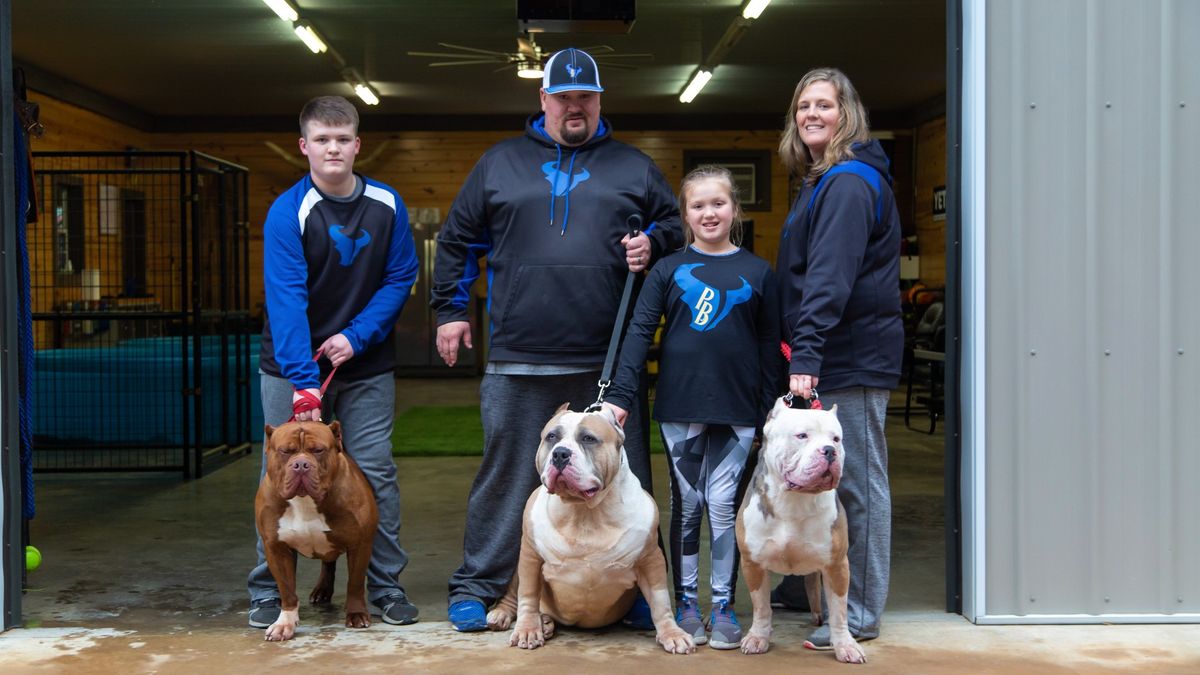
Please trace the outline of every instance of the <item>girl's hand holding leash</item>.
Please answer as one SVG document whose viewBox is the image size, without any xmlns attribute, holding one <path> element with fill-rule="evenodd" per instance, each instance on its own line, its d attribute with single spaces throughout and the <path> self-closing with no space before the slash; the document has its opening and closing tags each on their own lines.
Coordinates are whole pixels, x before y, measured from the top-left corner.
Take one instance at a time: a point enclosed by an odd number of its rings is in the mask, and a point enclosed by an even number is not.
<svg viewBox="0 0 1200 675">
<path fill-rule="evenodd" d="M 612 413 L 617 423 L 622 427 L 623 427 L 628 414 L 626 410 L 608 402 L 602 403 L 602 408 Z"/>
</svg>

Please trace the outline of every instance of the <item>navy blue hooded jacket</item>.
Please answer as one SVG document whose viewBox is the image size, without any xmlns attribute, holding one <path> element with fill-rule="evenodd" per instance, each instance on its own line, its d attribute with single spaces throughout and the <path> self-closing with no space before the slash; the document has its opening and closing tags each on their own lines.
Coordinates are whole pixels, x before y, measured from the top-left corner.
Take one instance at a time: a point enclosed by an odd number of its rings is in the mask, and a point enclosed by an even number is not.
<svg viewBox="0 0 1200 675">
<path fill-rule="evenodd" d="M 901 368 L 904 334 L 901 317 L 899 283 L 900 222 L 890 184 L 887 159 L 878 141 L 872 140 L 852 147 L 857 165 L 847 162 L 833 167 L 817 185 L 805 184 L 785 222 L 776 269 L 778 275 L 784 321 L 783 333 L 792 350 L 789 373 L 818 375 L 820 389 L 833 390 L 854 386 L 893 388 L 898 384 Z"/>
<path fill-rule="evenodd" d="M 439 233 L 430 305 L 438 314 L 438 325 L 466 320 L 470 289 L 480 273 L 479 259 L 486 256 L 491 360 L 543 364 L 599 365 L 603 362 L 628 270 L 621 240 L 627 233 L 627 216 L 640 213 L 652 245 L 652 261 L 678 248 L 683 240 L 675 196 L 651 158 L 635 148 L 612 139 L 608 122 L 601 117 L 596 135 L 579 147 L 560 146 L 543 130 L 544 114 L 529 117 L 524 135 L 499 142 L 483 154 L 462 186 Z"/>
</svg>

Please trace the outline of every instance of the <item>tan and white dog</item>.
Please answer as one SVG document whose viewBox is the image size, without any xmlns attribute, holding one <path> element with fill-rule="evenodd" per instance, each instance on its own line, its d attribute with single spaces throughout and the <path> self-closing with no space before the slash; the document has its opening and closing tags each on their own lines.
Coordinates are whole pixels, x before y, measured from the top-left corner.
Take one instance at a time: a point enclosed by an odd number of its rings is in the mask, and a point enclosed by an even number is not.
<svg viewBox="0 0 1200 675">
<path fill-rule="evenodd" d="M 823 579 L 831 632 L 831 644 L 839 661 L 847 663 L 866 663 L 865 653 L 850 634 L 847 622 L 847 595 L 849 584 L 847 518 L 835 490 L 840 480 L 843 465 L 842 428 L 836 416 L 837 405 L 828 411 L 791 408 L 780 398 L 767 418 L 759 462 L 738 514 L 736 528 L 743 573 L 752 597 L 753 625 L 740 644 L 744 654 L 764 653 L 769 649 L 772 615 L 768 572 L 806 575 L 806 590 L 816 626 L 822 621 L 819 585 Z"/>
<path fill-rule="evenodd" d="M 672 615 L 665 560 L 657 543 L 658 507 L 630 469 L 623 446 L 624 433 L 610 413 L 572 413 L 564 403 L 543 429 L 535 464 L 543 482 L 529 497 L 523 516 L 523 532 L 517 574 L 506 596 L 488 614 L 489 627 L 501 630 L 513 624 L 510 645 L 532 650 L 554 635 L 555 623 L 588 628 L 607 626 L 621 619 L 632 606 L 638 588 L 649 603 L 658 641 L 668 653 L 685 654 L 695 650 L 692 638 L 677 625 Z"/>
</svg>

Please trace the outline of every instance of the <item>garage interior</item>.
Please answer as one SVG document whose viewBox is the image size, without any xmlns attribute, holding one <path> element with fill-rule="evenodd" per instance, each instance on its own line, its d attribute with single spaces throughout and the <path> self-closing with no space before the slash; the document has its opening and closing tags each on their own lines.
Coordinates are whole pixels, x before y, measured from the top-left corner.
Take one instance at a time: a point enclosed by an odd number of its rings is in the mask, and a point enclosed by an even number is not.
<svg viewBox="0 0 1200 675">
<path fill-rule="evenodd" d="M 618 138 L 650 154 L 674 186 L 692 164 L 709 160 L 750 163 L 755 171 L 747 206 L 755 252 L 771 261 L 794 186 L 773 152 L 795 79 L 807 68 L 832 62 L 848 72 L 870 109 L 873 129 L 892 151 L 907 246 L 905 287 L 929 287 L 912 311 L 924 310 L 944 284 L 943 223 L 933 215 L 932 194 L 945 183 L 945 10 L 943 2 L 771 3 L 757 20 L 741 18 L 741 2 L 611 2 L 608 13 L 565 23 L 542 20 L 538 3 L 471 1 L 434 4 L 297 2 L 298 24 L 312 26 L 329 47 L 314 55 L 261 0 L 226 0 L 201 6 L 134 1 L 118 5 L 13 3 L 13 59 L 24 75 L 43 132 L 29 141 L 34 153 L 79 153 L 82 157 L 37 156 L 33 168 L 43 217 L 30 225 L 35 345 L 39 354 L 38 438 L 47 448 L 35 451 L 37 514 L 29 523 L 30 539 L 44 554 L 44 566 L 30 575 L 23 610 L 26 621 L 46 625 L 116 616 L 200 609 L 185 587 L 158 593 L 151 584 L 176 585 L 168 569 L 183 559 L 203 562 L 189 580 L 228 575 L 196 595 L 215 603 L 201 613 L 233 619 L 243 608 L 242 559 L 253 536 L 251 509 L 261 418 L 254 388 L 248 421 L 235 416 L 233 440 L 201 431 L 199 443 L 178 453 L 129 459 L 117 446 L 156 440 L 133 429 L 167 414 L 118 390 L 131 387 L 123 372 L 151 380 L 126 356 L 83 385 L 67 386 L 50 355 L 85 373 L 93 369 L 77 363 L 186 332 L 191 309 L 169 285 L 180 262 L 154 253 L 176 245 L 179 216 L 155 206 L 179 198 L 157 187 L 178 177 L 149 172 L 159 151 L 199 152 L 246 169 L 245 210 L 223 224 L 194 218 L 207 245 L 213 230 L 248 231 L 248 289 L 231 291 L 216 287 L 231 274 L 201 275 L 216 262 L 206 246 L 196 270 L 205 312 L 232 294 L 234 321 L 204 335 L 251 334 L 261 323 L 261 223 L 272 198 L 296 180 L 305 166 L 295 147 L 294 117 L 302 102 L 323 92 L 347 95 L 361 108 L 363 148 L 355 169 L 394 186 L 406 200 L 417 238 L 431 237 L 475 159 L 491 144 L 520 131 L 525 116 L 536 110 L 537 81 L 517 78 L 514 67 L 473 49 L 516 53 L 527 39 L 547 54 L 566 46 L 596 47 L 604 83 L 603 110 Z M 942 611 L 945 604 L 940 435 L 905 430 L 900 414 L 891 419 L 897 550 L 892 610 Z M 446 460 L 400 458 L 400 471 L 448 475 L 404 490 L 405 544 L 414 559 L 405 575 L 425 621 L 444 620 L 444 583 L 454 561 L 474 458 Z M 402 318 L 398 391 L 401 404 L 447 395 L 453 402 L 478 402 L 477 374 L 485 355 L 450 372 L 427 342 L 432 320 L 418 289 Z M 212 542 L 227 554 L 168 554 L 153 567 L 113 560 L 81 542 L 54 541 L 71 520 L 70 536 L 127 547 L 159 523 L 188 532 L 178 543 Z M 77 515 L 122 513 L 146 497 L 193 492 L 203 505 L 204 486 L 237 478 L 244 487 L 186 516 L 162 505 L 132 509 L 128 540 L 97 521 L 95 535 L 84 535 Z M 128 229 L 129 203 L 110 204 L 115 189 L 148 196 L 139 232 Z M 715 74 L 696 100 L 684 105 L 677 96 L 701 63 Z M 102 396 L 89 387 L 114 387 L 87 435 L 80 402 Z M 123 568 L 140 592 L 126 595 L 127 583 L 101 584 L 82 571 Z M 113 255 L 140 232 L 150 253 L 141 261 Z M 369 83 L 381 100 L 372 107 L 354 96 L 351 81 Z M 414 56 L 407 52 L 471 54 L 497 62 L 457 64 L 474 58 Z M 176 538 L 165 531 L 135 548 L 144 551 Z M 913 412 L 913 426 L 931 425 L 926 402 Z M 64 192 L 73 167 L 79 167 L 77 195 Z M 191 456 L 233 457 L 224 469 Z M 114 163 L 140 171 L 93 175 Z M 242 391 L 213 385 L 204 389 L 240 398 Z M 48 424 L 66 408 L 74 424 Z M 196 422 L 216 408 L 210 395 Z M 459 463 L 451 472 L 437 469 L 441 461 Z M 124 319 L 102 320 L 107 311 L 119 311 Z M 142 320 L 132 307 L 150 307 Z"/>
<path fill-rule="evenodd" d="M 601 60 L 603 111 L 617 138 L 651 155 L 673 186 L 695 162 L 715 161 L 747 167 L 754 252 L 771 262 L 795 187 L 775 155 L 783 119 L 797 77 L 813 66 L 835 65 L 850 75 L 870 111 L 872 128 L 891 153 L 905 239 L 902 291 L 908 314 L 911 366 L 893 397 L 888 429 L 894 517 L 892 583 L 883 637 L 869 646 L 897 666 L 949 672 L 962 668 L 938 658 L 969 624 L 948 613 L 945 510 L 937 307 L 945 286 L 946 86 L 947 3 L 943 0 L 774 0 L 757 19 L 744 19 L 742 0 L 612 2 L 608 15 L 551 20 L 536 10 L 570 3 L 467 0 L 440 3 L 296 1 L 297 21 L 280 20 L 261 0 L 191 3 L 12 0 L 12 56 L 40 113 L 30 146 L 35 153 L 104 153 L 130 168 L 146 167 L 147 152 L 201 153 L 244 171 L 246 178 L 228 228 L 247 272 L 233 291 L 220 285 L 229 275 L 212 273 L 196 282 L 201 294 L 233 317 L 202 336 L 234 336 L 235 352 L 261 321 L 261 224 L 268 205 L 306 169 L 296 149 L 295 115 L 306 99 L 331 92 L 352 98 L 362 115 L 359 171 L 393 186 L 406 200 L 418 239 L 429 241 L 477 157 L 491 144 L 520 132 L 525 116 L 536 111 L 537 83 L 515 75 L 533 41 L 546 55 L 566 46 L 592 47 Z M 245 576 L 253 561 L 253 494 L 258 480 L 257 399 L 249 381 L 234 386 L 222 438 L 179 443 L 160 456 L 132 460 L 113 444 L 48 430 L 55 459 L 35 459 L 36 512 L 27 531 L 44 560 L 29 576 L 21 607 L 33 665 L 108 672 L 117 667 L 232 668 L 304 657 L 312 667 L 345 667 L 322 650 L 343 645 L 366 666 L 394 663 L 390 639 L 400 647 L 463 647 L 436 651 L 403 649 L 404 666 L 441 670 L 520 666 L 501 635 L 462 636 L 446 626 L 445 581 L 459 561 L 466 495 L 479 458 L 399 457 L 404 523 L 401 538 L 412 560 L 401 581 L 421 611 L 421 624 L 401 629 L 379 623 L 355 635 L 340 626 L 340 588 L 333 609 L 301 608 L 302 637 L 280 649 L 246 626 Z M 132 172 L 82 190 L 83 206 L 75 208 L 69 181 L 48 182 L 40 220 L 28 224 L 30 241 L 43 244 L 32 261 L 35 349 L 103 351 L 124 340 L 186 336 L 190 309 L 152 288 L 154 278 L 179 279 L 167 260 L 128 253 L 129 193 L 145 192 L 147 175 Z M 478 405 L 478 376 L 485 354 L 451 371 L 438 363 L 429 340 L 431 317 L 418 291 L 401 318 L 396 412 L 418 405 Z M 661 657 L 647 635 L 620 629 L 567 632 L 545 649 L 547 666 L 582 653 L 584 669 Z M 799 646 L 808 630 L 806 615 L 778 612 L 773 650 L 755 665 L 772 668 L 833 665 Z M 109 388 L 104 408 L 78 392 L 48 398 L 46 416 L 90 414 L 136 425 L 139 412 L 122 408 L 122 391 Z M 691 104 L 678 97 L 702 66 L 713 78 Z M 654 460 L 657 499 L 667 528 L 666 462 Z M 312 54 L 294 33 L 295 26 L 311 26 L 327 46 Z M 971 638 L 998 647 L 1012 636 L 978 628 Z M 123 194 L 115 227 L 100 188 Z M 742 585 L 736 608 L 748 626 L 750 601 Z M 315 581 L 316 564 L 301 565 L 301 589 Z M 723 654 L 703 666 L 728 668 L 737 654 Z M 376 106 L 354 97 L 356 85 L 379 97 Z M 197 425 L 203 425 L 200 403 L 183 401 Z M 78 208 L 75 230 L 54 220 Z M 187 214 L 141 227 L 179 226 Z M 51 157 L 34 158 L 35 173 Z"/>
</svg>

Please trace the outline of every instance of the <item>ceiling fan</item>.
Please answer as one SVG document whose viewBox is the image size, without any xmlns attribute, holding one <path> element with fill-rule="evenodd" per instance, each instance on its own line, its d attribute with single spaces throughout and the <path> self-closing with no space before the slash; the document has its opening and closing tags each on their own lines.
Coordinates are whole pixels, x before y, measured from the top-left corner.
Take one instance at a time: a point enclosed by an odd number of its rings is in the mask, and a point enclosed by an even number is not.
<svg viewBox="0 0 1200 675">
<path fill-rule="evenodd" d="M 455 52 L 438 52 L 408 51 L 407 55 L 440 59 L 426 64 L 432 67 L 491 64 L 503 64 L 492 72 L 514 69 L 519 77 L 530 79 L 541 78 L 543 74 L 542 66 L 554 50 L 543 50 L 528 31 L 517 37 L 517 52 L 502 52 L 441 42 L 436 44 Z M 619 61 L 622 59 L 653 58 L 650 53 L 618 54 L 607 44 L 580 48 L 595 58 L 599 65 L 605 68 L 632 69 L 636 67 Z"/>
</svg>

